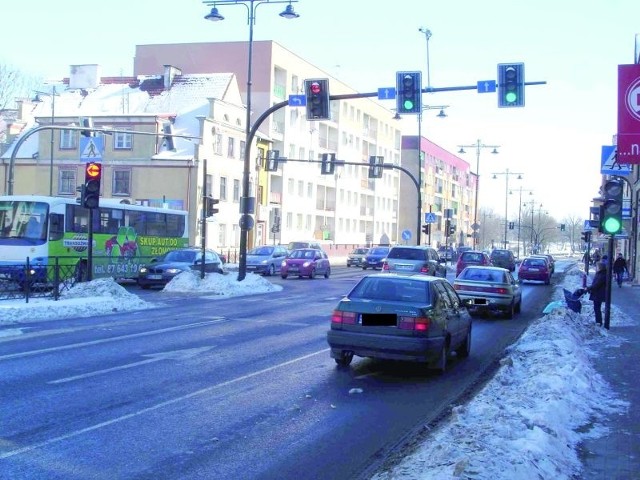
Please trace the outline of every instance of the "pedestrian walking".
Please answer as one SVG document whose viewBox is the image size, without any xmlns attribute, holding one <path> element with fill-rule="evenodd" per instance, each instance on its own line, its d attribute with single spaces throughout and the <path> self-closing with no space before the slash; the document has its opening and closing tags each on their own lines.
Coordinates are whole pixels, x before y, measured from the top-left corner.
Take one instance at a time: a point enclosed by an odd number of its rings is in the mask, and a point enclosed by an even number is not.
<svg viewBox="0 0 640 480">
<path fill-rule="evenodd" d="M 605 300 L 606 294 L 606 265 L 602 262 L 598 262 L 596 265 L 596 271 L 591 286 L 586 288 L 590 295 L 589 299 L 593 302 L 596 323 L 600 325 L 602 324 L 602 304 Z"/>
<path fill-rule="evenodd" d="M 628 272 L 627 265 L 626 261 L 622 255 L 622 253 L 619 253 L 616 259 L 613 264 L 612 268 L 614 273 L 616 277 L 616 281 L 619 287 L 622 287 L 623 278 L 625 272 Z"/>
</svg>

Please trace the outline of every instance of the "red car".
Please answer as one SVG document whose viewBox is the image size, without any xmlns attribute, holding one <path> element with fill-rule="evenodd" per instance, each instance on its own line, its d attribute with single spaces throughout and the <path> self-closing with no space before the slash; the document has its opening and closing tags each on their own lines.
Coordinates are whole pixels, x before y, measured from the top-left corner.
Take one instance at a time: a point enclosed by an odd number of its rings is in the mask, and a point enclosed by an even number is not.
<svg viewBox="0 0 640 480">
<path fill-rule="evenodd" d="M 292 274 L 301 277 L 308 276 L 311 280 L 317 275 L 324 275 L 325 278 L 329 278 L 331 271 L 330 262 L 326 253 L 320 250 L 308 248 L 294 250 L 282 261 L 280 270 L 281 278 L 285 279 Z"/>
<path fill-rule="evenodd" d="M 484 252 L 480 251 L 469 250 L 464 252 L 460 253 L 456 266 L 456 277 L 459 276 L 462 271 L 465 268 L 470 265 L 489 266 L 491 265 L 491 261 L 489 255 Z"/>
<path fill-rule="evenodd" d="M 532 256 L 524 258 L 520 266 L 518 272 L 518 278 L 522 281 L 534 281 L 543 282 L 548 285 L 550 282 L 552 273 L 547 259 L 540 256 Z"/>
</svg>

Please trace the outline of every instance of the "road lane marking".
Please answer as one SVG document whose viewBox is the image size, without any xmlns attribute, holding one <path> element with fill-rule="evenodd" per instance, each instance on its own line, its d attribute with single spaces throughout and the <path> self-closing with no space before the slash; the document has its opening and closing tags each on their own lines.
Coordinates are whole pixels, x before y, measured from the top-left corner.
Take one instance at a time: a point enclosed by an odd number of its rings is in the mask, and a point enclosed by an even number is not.
<svg viewBox="0 0 640 480">
<path fill-rule="evenodd" d="M 184 360 L 195 356 L 209 350 L 214 347 L 210 346 L 211 347 L 204 347 L 178 350 L 166 352 L 161 352 L 150 354 L 143 354 L 142 357 L 152 357 L 144 360 L 123 365 L 95 371 L 51 381 L 47 382 L 49 384 L 57 384 L 64 383 L 117 371 L 135 367 L 163 360 Z"/>
<path fill-rule="evenodd" d="M 217 389 L 231 385 L 235 383 L 255 377 L 312 357 L 321 354 L 325 354 L 331 349 L 327 348 L 309 354 L 298 357 L 276 365 L 269 367 L 217 384 L 198 390 L 182 396 L 171 399 L 149 407 L 96 424 L 55 437 L 38 443 L 2 453 L 0 453 L 0 459 L 3 459 L 30 452 L 36 449 L 44 447 L 90 432 L 143 415 L 144 414 L 211 392 Z"/>
<path fill-rule="evenodd" d="M 11 354 L 0 356 L 0 361 L 37 355 L 47 353 L 55 352 L 96 345 L 122 340 L 142 337 L 164 333 L 214 324 L 225 320 L 225 317 L 214 317 L 212 320 L 200 322 L 150 331 L 113 337 L 102 339 L 54 347 Z"/>
</svg>

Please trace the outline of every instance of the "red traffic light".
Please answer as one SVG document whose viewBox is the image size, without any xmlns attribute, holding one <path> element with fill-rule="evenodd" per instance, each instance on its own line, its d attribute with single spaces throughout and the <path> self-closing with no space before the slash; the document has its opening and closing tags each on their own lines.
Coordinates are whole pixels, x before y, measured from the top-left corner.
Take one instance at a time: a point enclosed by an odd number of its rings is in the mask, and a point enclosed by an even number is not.
<svg viewBox="0 0 640 480">
<path fill-rule="evenodd" d="M 99 180 L 101 177 L 101 173 L 102 165 L 99 163 L 91 162 L 86 164 L 85 171 L 85 180 Z"/>
<path fill-rule="evenodd" d="M 321 93 L 322 89 L 321 85 L 317 82 L 312 82 L 310 86 L 310 92 L 313 94 L 317 94 Z"/>
</svg>

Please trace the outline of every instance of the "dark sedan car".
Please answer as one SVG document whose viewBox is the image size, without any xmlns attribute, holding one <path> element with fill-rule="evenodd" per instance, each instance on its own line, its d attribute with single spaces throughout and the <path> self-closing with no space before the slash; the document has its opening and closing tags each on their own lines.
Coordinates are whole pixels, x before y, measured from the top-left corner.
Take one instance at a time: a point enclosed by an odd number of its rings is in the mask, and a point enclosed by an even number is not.
<svg viewBox="0 0 640 480">
<path fill-rule="evenodd" d="M 141 288 L 146 289 L 152 286 L 163 286 L 170 282 L 175 276 L 183 272 L 192 270 L 199 271 L 202 267 L 202 248 L 193 247 L 171 250 L 158 259 L 152 259 L 150 263 L 141 267 L 138 274 L 137 283 Z M 204 253 L 204 270 L 208 273 L 224 273 L 223 263 L 219 255 L 214 250 L 206 249 Z"/>
<path fill-rule="evenodd" d="M 299 277 L 308 277 L 312 279 L 319 275 L 324 275 L 325 278 L 329 278 L 331 271 L 331 266 L 327 255 L 324 251 L 311 248 L 293 250 L 281 263 L 281 278 L 285 279 L 292 274 Z"/>
<path fill-rule="evenodd" d="M 522 281 L 530 281 L 543 282 L 547 285 L 551 283 L 551 272 L 548 260 L 544 257 L 538 256 L 529 256 L 524 259 L 521 264 L 518 271 L 518 278 Z"/>
<path fill-rule="evenodd" d="M 449 353 L 455 351 L 458 357 L 466 357 L 470 354 L 472 324 L 470 315 L 456 292 L 446 279 L 423 275 L 410 276 L 380 273 L 364 276 L 339 303 L 332 314 L 331 327 L 327 334 L 327 340 L 331 349 L 331 356 L 339 366 L 349 366 L 354 356 L 424 362 L 441 371 L 446 371 Z"/>
<path fill-rule="evenodd" d="M 386 258 L 390 250 L 390 247 L 372 247 L 365 255 L 364 259 L 361 264 L 362 268 L 365 270 L 368 268 L 378 269 L 382 269 Z"/>
</svg>

